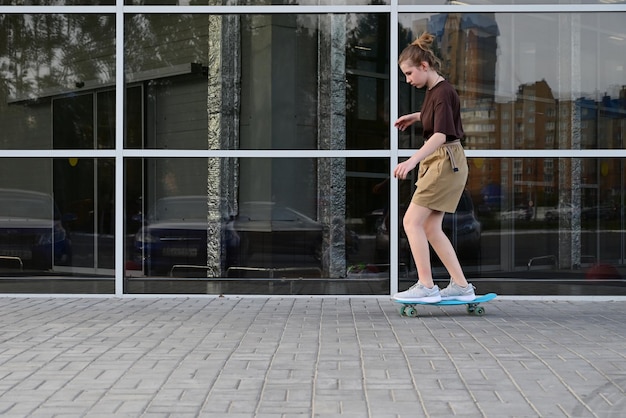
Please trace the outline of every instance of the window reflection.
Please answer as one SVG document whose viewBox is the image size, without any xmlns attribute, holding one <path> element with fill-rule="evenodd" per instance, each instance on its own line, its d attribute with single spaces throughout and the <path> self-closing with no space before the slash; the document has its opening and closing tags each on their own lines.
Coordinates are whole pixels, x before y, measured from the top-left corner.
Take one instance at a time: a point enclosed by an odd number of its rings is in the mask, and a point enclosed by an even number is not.
<svg viewBox="0 0 626 418">
<path fill-rule="evenodd" d="M 0 262 L 7 270 L 24 271 L 51 270 L 54 265 L 69 265 L 72 260 L 72 246 L 68 231 L 65 228 L 60 212 L 51 195 L 33 190 L 15 189 L 0 189 Z"/>
<path fill-rule="evenodd" d="M 571 289 L 577 288 L 579 292 L 598 294 L 609 291 L 616 285 L 623 285 L 626 272 L 624 266 L 626 254 L 622 231 L 624 224 L 624 162 L 620 159 L 546 159 L 536 158 L 514 159 L 499 159 L 469 158 L 470 173 L 466 190 L 455 214 L 446 214 L 444 218 L 444 230 L 451 240 L 467 275 L 482 286 L 504 287 L 502 280 L 530 286 L 545 286 L 536 290 L 542 294 L 557 292 L 549 283 L 567 282 Z M 398 247 L 401 265 L 408 265 L 408 280 L 401 276 L 401 288 L 413 283 L 416 272 L 400 221 Z M 414 190 L 413 179 L 399 183 L 401 218 Z M 448 281 L 447 274 L 437 257 L 433 257 L 435 280 Z M 515 292 L 522 292 L 518 286 L 510 283 Z M 540 178 L 534 171 L 537 167 L 541 168 Z"/>
<path fill-rule="evenodd" d="M 115 20 L 113 15 L 89 14 L 9 14 L 0 16 L 0 76 L 3 85 L 0 91 L 0 126 L 7 128 L 0 130 L 0 148 L 5 149 L 90 149 L 113 148 L 114 144 L 115 96 L 113 91 L 115 76 Z"/>
<path fill-rule="evenodd" d="M 616 61 L 616 56 L 623 56 L 626 46 L 620 14 L 595 13 L 573 14 L 442 13 L 438 14 L 404 14 L 400 16 L 402 27 L 399 46 L 400 50 L 420 33 L 427 30 L 436 35 L 439 53 L 448 72 L 445 76 L 456 86 L 462 101 L 462 114 L 466 137 L 464 143 L 465 149 L 576 149 L 623 148 L 624 97 L 625 97 L 623 64 Z M 400 95 L 400 115 L 419 107 L 424 95 L 405 85 Z M 401 136 L 401 148 L 412 148 L 419 143 L 419 129 Z M 546 39 L 557 40 L 561 45 L 556 49 Z"/>
<path fill-rule="evenodd" d="M 147 122 L 142 138 L 127 138 L 126 147 L 169 149 L 388 149 L 389 117 L 389 65 L 388 40 L 389 16 L 385 14 L 273 15 L 202 15 L 138 14 L 126 16 L 126 37 L 134 47 L 126 50 L 126 79 L 129 86 L 141 86 L 146 92 L 143 108 Z"/>
<path fill-rule="evenodd" d="M 173 158 L 169 159 L 130 159 L 126 161 L 127 183 L 126 202 L 139 202 L 134 214 L 127 215 L 126 235 L 133 241 L 126 241 L 126 276 L 135 281 L 145 278 L 225 278 L 255 279 L 306 278 L 323 280 L 372 279 L 377 293 L 388 286 L 389 272 L 389 251 L 376 246 L 376 232 L 389 205 L 388 164 L 385 159 L 359 159 L 323 158 L 319 159 L 255 158 L 228 159 Z M 322 291 L 318 283 L 316 293 Z"/>
<path fill-rule="evenodd" d="M 115 214 L 115 166 L 113 158 L 93 158 L 115 148 L 115 19 L 114 15 L 43 13 L 0 15 L 0 149 L 36 152 L 0 160 L 0 190 L 7 196 L 0 210 L 12 209 L 0 231 L 0 255 L 3 276 L 55 279 L 45 282 L 17 280 L 26 291 L 111 293 L 115 264 L 115 239 L 124 240 L 124 261 L 127 292 L 206 292 L 215 278 L 237 281 L 249 293 L 348 293 L 389 294 L 389 265 L 399 264 L 400 280 L 414 281 L 414 269 L 402 229 L 390 232 L 390 209 L 397 205 L 402 217 L 414 188 L 412 181 L 400 182 L 397 202 L 390 202 L 389 152 L 397 146 L 389 141 L 389 97 L 396 97 L 387 72 L 398 70 L 389 55 L 390 15 L 386 13 L 259 14 L 223 15 L 159 13 L 125 13 L 124 147 L 120 153 L 124 159 L 124 212 Z M 501 278 L 567 280 L 570 287 L 553 292 L 610 293 L 609 285 L 624 284 L 624 162 L 619 158 L 597 158 L 581 152 L 581 158 L 527 157 L 523 150 L 570 150 L 623 149 L 625 106 L 623 13 L 480 13 L 400 14 L 399 47 L 403 47 L 423 29 L 436 33 L 449 78 L 461 92 L 468 150 L 522 150 L 516 158 L 470 158 L 470 177 L 457 214 L 445 216 L 445 227 L 469 275 L 484 280 Z M 196 158 L 193 149 L 378 150 L 383 157 L 360 158 Z M 400 86 L 399 114 L 418 109 L 424 92 Z M 136 158 L 140 149 L 179 149 L 189 158 Z M 419 128 L 399 134 L 398 147 L 411 150 L 422 146 Z M 46 158 L 49 150 L 69 150 L 69 158 Z M 261 278 L 274 280 L 275 288 L 251 285 Z M 124 237 L 115 237 L 115 224 L 124 223 Z M 293 288 L 279 288 L 282 277 L 289 278 Z M 398 245 L 399 260 L 389 260 L 394 245 Z M 157 0 L 154 4 L 202 3 Z M 32 214 L 19 203 L 28 199 Z M 204 283 L 197 288 L 184 278 Z M 318 280 L 296 285 L 301 278 Z M 34 209 L 46 207 L 49 217 Z"/>
<path fill-rule="evenodd" d="M 471 172 L 469 186 L 474 192 L 478 215 L 484 225 L 483 266 L 510 271 L 569 271 L 573 278 L 596 263 L 622 264 L 624 259 L 624 248 L 619 235 L 614 232 L 622 223 L 623 196 L 620 191 L 624 187 L 623 161 L 616 159 L 527 159 L 470 160 Z M 512 240 L 506 238 L 510 233 Z"/>
<path fill-rule="evenodd" d="M 68 158 L 47 159 L 41 158 L 3 158 L 0 163 L 0 275 L 24 277 L 71 277 L 112 278 L 114 270 L 114 229 L 115 221 L 113 183 L 114 163 L 112 159 Z M 95 282 L 91 290 L 83 288 L 78 284 L 74 289 L 61 284 L 39 287 L 39 283 L 31 281 L 32 286 L 26 286 L 31 292 L 91 293 L 100 290 L 106 293 L 112 291 L 109 284 L 105 289 L 97 287 L 103 283 Z"/>
</svg>

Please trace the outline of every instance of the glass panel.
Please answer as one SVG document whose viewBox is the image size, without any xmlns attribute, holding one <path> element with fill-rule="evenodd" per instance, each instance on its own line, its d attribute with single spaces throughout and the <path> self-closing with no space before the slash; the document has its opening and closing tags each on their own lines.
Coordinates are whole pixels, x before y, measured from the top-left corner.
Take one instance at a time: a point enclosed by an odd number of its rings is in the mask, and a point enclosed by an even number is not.
<svg viewBox="0 0 626 418">
<path fill-rule="evenodd" d="M 623 159 L 542 159 L 538 158 L 500 159 L 469 158 L 470 174 L 465 195 L 454 215 L 446 214 L 444 228 L 456 249 L 467 277 L 477 288 L 479 293 L 493 292 L 507 294 L 588 294 L 626 294 L 626 252 L 624 228 L 624 195 L 622 191 L 625 185 L 624 164 Z M 400 261 L 409 265 L 410 279 L 401 281 L 400 289 L 406 288 L 415 281 L 416 274 L 404 233 L 400 231 Z M 402 216 L 414 190 L 413 181 L 402 181 L 400 185 L 400 211 Z M 443 284 L 449 280 L 449 276 L 433 254 L 434 277 Z"/>
<path fill-rule="evenodd" d="M 443 73 L 456 87 L 461 98 L 464 128 L 466 136 L 464 144 L 467 149 L 578 149 L 623 148 L 623 128 L 626 112 L 624 105 L 626 75 L 621 57 L 626 56 L 626 35 L 623 28 L 624 15 L 617 13 L 508 14 L 504 13 L 458 13 L 454 14 L 404 14 L 400 16 L 401 26 L 400 49 L 411 42 L 415 36 L 427 29 L 437 36 L 437 50 L 442 61 Z M 424 92 L 401 83 L 399 114 L 417 111 L 423 100 Z M 403 132 L 400 139 L 400 147 L 413 148 L 421 144 L 421 127 Z"/>
<path fill-rule="evenodd" d="M 143 107 L 147 124 L 141 138 L 126 138 L 126 148 L 189 149 L 388 149 L 388 97 L 389 93 L 388 14 L 308 15 L 245 15 L 235 16 L 143 14 L 126 16 L 126 43 L 135 47 L 127 48 L 126 79 L 129 86 L 143 86 L 146 92 Z"/>
<path fill-rule="evenodd" d="M 13 15 L 0 15 L 0 78 L 3 82 L 0 88 L 0 149 L 85 149 L 112 148 L 114 144 L 114 99 L 115 56 L 114 52 L 115 22 L 113 15 L 56 14 L 40 15 Z M 107 88 L 111 91 L 101 91 Z"/>
<path fill-rule="evenodd" d="M 61 158 L 55 159 L 21 158 L 2 158 L 0 162 L 0 277 L 13 278 L 0 280 L 0 293 L 110 293 L 114 291 L 112 278 L 114 270 L 114 228 L 115 220 L 113 194 L 114 163 L 113 159 L 95 159 Z"/>
<path fill-rule="evenodd" d="M 389 201 L 387 160 L 381 158 L 355 159 L 296 159 L 234 158 L 216 159 L 194 158 L 170 158 L 166 159 L 126 159 L 126 201 L 134 207 L 127 212 L 126 235 L 129 239 L 126 248 L 126 289 L 131 293 L 211 293 L 328 294 L 386 294 L 389 290 L 389 250 L 377 241 L 376 231 L 382 225 Z"/>
</svg>

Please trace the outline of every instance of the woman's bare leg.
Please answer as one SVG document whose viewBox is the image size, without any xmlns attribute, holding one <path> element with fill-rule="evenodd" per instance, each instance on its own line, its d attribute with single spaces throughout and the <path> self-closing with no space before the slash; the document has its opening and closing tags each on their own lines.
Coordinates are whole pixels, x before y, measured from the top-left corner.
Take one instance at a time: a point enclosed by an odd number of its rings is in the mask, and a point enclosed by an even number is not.
<svg viewBox="0 0 626 418">
<path fill-rule="evenodd" d="M 455 283 L 461 287 L 465 287 L 469 284 L 466 279 L 454 248 L 442 229 L 442 225 L 444 213 L 439 211 L 432 211 L 432 214 L 425 220 L 424 227 L 424 231 L 428 241 Z"/>
<path fill-rule="evenodd" d="M 429 208 L 423 207 L 411 202 L 403 218 L 403 224 L 405 232 L 407 236 L 412 255 L 417 267 L 419 282 L 424 286 L 431 289 L 434 285 L 431 268 L 429 246 L 427 237 L 424 225 L 433 211 Z"/>
</svg>

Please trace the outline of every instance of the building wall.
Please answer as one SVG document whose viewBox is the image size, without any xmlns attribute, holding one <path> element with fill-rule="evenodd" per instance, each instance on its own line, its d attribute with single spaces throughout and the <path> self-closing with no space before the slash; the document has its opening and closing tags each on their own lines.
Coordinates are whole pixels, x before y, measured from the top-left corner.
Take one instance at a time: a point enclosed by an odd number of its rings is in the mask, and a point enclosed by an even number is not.
<svg viewBox="0 0 626 418">
<path fill-rule="evenodd" d="M 444 76 L 457 88 L 461 99 L 470 177 L 457 213 L 445 215 L 444 228 L 456 248 L 467 276 L 483 291 L 510 294 L 609 294 L 623 292 L 626 251 L 624 236 L 624 145 L 626 78 L 619 56 L 624 56 L 626 7 L 620 4 L 494 5 L 475 8 L 439 2 L 326 5 L 293 4 L 259 9 L 256 5 L 147 4 L 118 6 L 104 3 L 83 8 L 44 4 L 35 11 L 20 4 L 0 4 L 0 197 L 5 207 L 18 207 L 18 191 L 43 192 L 55 199 L 53 221 L 13 215 L 0 218 L 1 292 L 78 293 L 123 293 L 390 294 L 413 283 L 417 277 L 401 223 L 416 180 L 399 181 L 390 176 L 397 162 L 409 157 L 422 143 L 420 125 L 401 133 L 392 127 L 396 117 L 419 109 L 425 93 L 407 86 L 395 62 L 399 51 L 424 29 L 435 33 Z M 433 269 L 436 280 L 449 280 L 444 269 L 433 255 Z"/>
</svg>

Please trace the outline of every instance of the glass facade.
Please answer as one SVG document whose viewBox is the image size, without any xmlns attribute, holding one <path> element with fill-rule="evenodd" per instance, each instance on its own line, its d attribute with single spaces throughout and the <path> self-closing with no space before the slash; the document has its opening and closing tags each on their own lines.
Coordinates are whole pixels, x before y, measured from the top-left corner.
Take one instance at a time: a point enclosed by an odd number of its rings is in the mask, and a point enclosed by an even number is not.
<svg viewBox="0 0 626 418">
<path fill-rule="evenodd" d="M 423 31 L 434 33 L 445 76 L 457 89 L 461 99 L 470 177 L 456 213 L 445 215 L 444 224 L 469 279 L 482 292 L 516 295 L 626 295 L 625 132 L 626 124 L 626 5 L 622 2 L 494 2 L 365 1 L 361 2 L 201 2 L 158 1 L 42 2 L 3 1 L 0 7 L 0 293 L 388 295 L 411 285 L 417 278 L 401 221 L 415 187 L 415 177 L 401 182 L 390 176 L 394 166 L 422 145 L 421 127 L 398 133 L 391 121 L 420 107 L 425 93 L 407 85 L 396 63 L 398 52 Z M 446 272 L 433 255 L 435 280 L 448 281 Z"/>
</svg>

